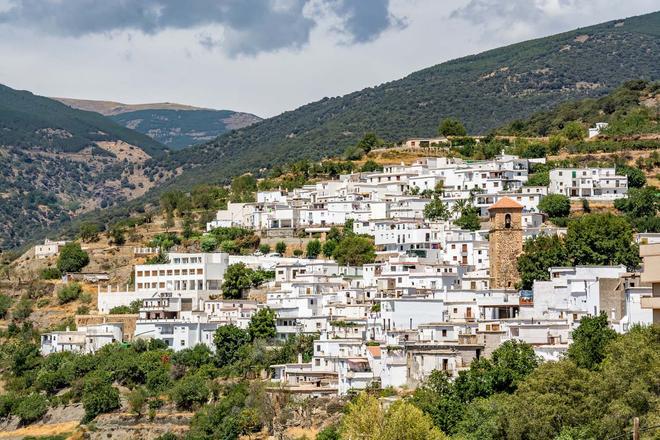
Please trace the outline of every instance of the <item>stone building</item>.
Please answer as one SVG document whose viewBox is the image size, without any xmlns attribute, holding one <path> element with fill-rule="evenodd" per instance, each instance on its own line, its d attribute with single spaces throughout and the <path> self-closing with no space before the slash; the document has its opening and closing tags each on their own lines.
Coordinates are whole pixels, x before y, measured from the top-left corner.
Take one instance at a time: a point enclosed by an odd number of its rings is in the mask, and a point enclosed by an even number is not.
<svg viewBox="0 0 660 440">
<path fill-rule="evenodd" d="M 520 279 L 517 267 L 517 258 L 522 252 L 523 239 L 522 222 L 522 214 L 523 206 L 508 197 L 503 197 L 489 208 L 490 218 L 489 247 L 491 288 L 513 289 Z"/>
</svg>

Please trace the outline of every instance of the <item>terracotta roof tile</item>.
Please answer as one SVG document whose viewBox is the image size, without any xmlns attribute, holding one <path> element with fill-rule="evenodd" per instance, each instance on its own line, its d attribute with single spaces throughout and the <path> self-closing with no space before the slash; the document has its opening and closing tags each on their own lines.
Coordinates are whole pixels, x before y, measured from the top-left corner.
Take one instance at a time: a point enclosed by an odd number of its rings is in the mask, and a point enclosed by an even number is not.
<svg viewBox="0 0 660 440">
<path fill-rule="evenodd" d="M 504 197 L 499 199 L 496 203 L 490 206 L 489 209 L 499 209 L 503 208 L 506 209 L 522 209 L 523 207 L 522 205 L 512 199 L 508 197 Z"/>
</svg>

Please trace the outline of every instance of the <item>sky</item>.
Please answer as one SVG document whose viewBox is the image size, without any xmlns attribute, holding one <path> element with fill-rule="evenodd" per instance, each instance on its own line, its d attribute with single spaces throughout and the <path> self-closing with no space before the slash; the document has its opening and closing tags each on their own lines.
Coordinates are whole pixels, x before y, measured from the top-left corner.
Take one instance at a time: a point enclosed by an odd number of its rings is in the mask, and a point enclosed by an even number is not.
<svg viewBox="0 0 660 440">
<path fill-rule="evenodd" d="M 657 11 L 658 0 L 195 0 L 0 0 L 0 83 L 41 95 L 118 101 L 126 103 L 173 102 L 209 108 L 230 109 L 270 117 L 325 97 L 337 96 L 390 81 L 441 62 L 505 45 L 624 17 Z"/>
</svg>

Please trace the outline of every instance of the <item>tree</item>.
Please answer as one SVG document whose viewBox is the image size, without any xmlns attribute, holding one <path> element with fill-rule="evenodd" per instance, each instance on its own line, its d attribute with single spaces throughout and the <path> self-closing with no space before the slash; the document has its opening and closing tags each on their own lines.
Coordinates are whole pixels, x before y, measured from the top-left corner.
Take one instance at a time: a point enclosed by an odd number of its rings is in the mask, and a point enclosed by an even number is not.
<svg viewBox="0 0 660 440">
<path fill-rule="evenodd" d="M 11 306 L 13 302 L 12 298 L 5 294 L 0 294 L 0 319 L 5 319 Z"/>
<path fill-rule="evenodd" d="M 588 214 L 571 221 L 568 226 L 565 242 L 567 253 L 573 265 L 615 265 L 622 264 L 631 269 L 635 268 L 640 264 L 639 247 L 633 241 L 633 234 L 631 226 L 625 218 L 607 213 L 608 214 Z"/>
<path fill-rule="evenodd" d="M 451 214 L 445 203 L 439 198 L 435 198 L 424 207 L 424 217 L 430 220 L 441 220 L 445 221 L 448 220 Z"/>
<path fill-rule="evenodd" d="M 586 135 L 586 131 L 583 126 L 579 122 L 575 121 L 571 121 L 564 125 L 563 130 L 562 128 L 562 133 L 567 139 L 575 141 L 582 140 Z"/>
<path fill-rule="evenodd" d="M 205 235 L 200 238 L 200 247 L 203 252 L 211 252 L 215 250 L 218 246 L 218 242 L 216 238 L 212 235 Z"/>
<path fill-rule="evenodd" d="M 371 172 L 382 171 L 383 167 L 376 162 L 370 159 L 366 161 L 363 165 L 360 170 L 362 172 Z"/>
<path fill-rule="evenodd" d="M 24 296 L 18 302 L 14 307 L 12 314 L 13 318 L 19 321 L 23 321 L 29 318 L 32 313 L 33 309 L 33 301 L 28 298 Z"/>
<path fill-rule="evenodd" d="M 76 282 L 72 282 L 60 287 L 57 293 L 58 300 L 60 304 L 65 304 L 78 299 L 82 293 L 82 286 Z"/>
<path fill-rule="evenodd" d="M 229 266 L 224 275 L 224 280 L 222 286 L 223 297 L 226 299 L 240 299 L 245 291 L 252 286 L 252 271 L 243 263 L 237 263 Z"/>
<path fill-rule="evenodd" d="M 431 418 L 415 406 L 404 401 L 394 402 L 387 411 L 383 411 L 377 399 L 363 391 L 355 401 L 348 404 L 342 421 L 341 432 L 341 437 L 347 440 L 440 440 L 448 438 L 439 429 L 434 426 Z"/>
<path fill-rule="evenodd" d="M 453 222 L 454 224 L 462 229 L 474 231 L 481 229 L 480 219 L 477 213 L 476 208 L 472 207 L 464 211 L 458 219 Z"/>
<path fill-rule="evenodd" d="M 33 393 L 19 400 L 12 412 L 14 415 L 18 416 L 23 424 L 29 424 L 42 418 L 47 411 L 48 406 L 47 399 L 43 396 L 39 394 Z"/>
<path fill-rule="evenodd" d="M 113 244 L 117 246 L 121 246 L 125 244 L 126 241 L 125 236 L 125 229 L 119 225 L 116 225 L 110 230 L 109 235 Z"/>
<path fill-rule="evenodd" d="M 357 147 L 362 150 L 366 153 L 368 153 L 373 149 L 377 148 L 382 145 L 382 141 L 378 138 L 376 134 L 372 132 L 369 132 L 364 135 L 362 139 L 358 142 Z"/>
<path fill-rule="evenodd" d="M 333 240 L 326 240 L 323 244 L 322 248 L 322 252 L 325 257 L 331 258 L 334 254 L 335 250 L 337 246 L 337 241 Z"/>
<path fill-rule="evenodd" d="M 624 212 L 632 219 L 644 217 L 653 217 L 657 215 L 660 210 L 660 191 L 655 187 L 652 186 L 643 188 L 633 188 L 629 190 L 626 198 L 619 199 L 615 200 L 614 204 L 617 210 Z"/>
<path fill-rule="evenodd" d="M 120 407 L 119 391 L 104 380 L 98 378 L 94 378 L 86 383 L 84 389 L 82 399 L 83 407 L 85 411 L 83 422 L 88 422 L 92 420 L 99 414 L 110 412 Z"/>
<path fill-rule="evenodd" d="M 286 254 L 287 246 L 285 242 L 283 241 L 279 241 L 281 242 L 277 242 L 275 248 L 275 252 L 281 255 L 285 255 Z"/>
<path fill-rule="evenodd" d="M 89 257 L 86 251 L 81 249 L 80 244 L 74 242 L 70 242 L 63 246 L 57 261 L 57 267 L 62 273 L 71 272 L 78 272 L 89 263 Z"/>
<path fill-rule="evenodd" d="M 646 178 L 644 172 L 638 168 L 622 165 L 616 166 L 616 174 L 623 175 L 627 176 L 628 180 L 628 188 L 642 188 L 646 183 Z"/>
<path fill-rule="evenodd" d="M 235 362 L 238 358 L 238 350 L 244 345 L 250 342 L 250 336 L 248 332 L 239 328 L 232 324 L 218 327 L 214 335 L 214 343 L 216 347 L 216 355 L 219 367 L 226 366 Z"/>
<path fill-rule="evenodd" d="M 535 280 L 549 280 L 549 274 L 548 269 L 551 267 L 564 266 L 569 264 L 569 258 L 563 241 L 558 235 L 548 235 L 542 234 L 526 240 L 523 246 L 523 253 L 518 257 L 517 266 L 522 282 L 522 289 L 531 289 Z"/>
<path fill-rule="evenodd" d="M 85 222 L 80 225 L 79 231 L 79 235 L 80 239 L 84 242 L 92 242 L 98 240 L 98 235 L 100 228 L 98 224 L 90 222 Z"/>
<path fill-rule="evenodd" d="M 259 250 L 262 254 L 266 255 L 266 254 L 270 253 L 271 249 L 270 245 L 264 243 L 259 245 Z"/>
<path fill-rule="evenodd" d="M 261 309 L 252 316 L 248 326 L 248 332 L 251 340 L 260 339 L 273 339 L 276 335 L 276 326 L 275 322 L 276 314 L 273 310 L 268 307 Z"/>
<path fill-rule="evenodd" d="M 308 242 L 306 248 L 306 252 L 307 258 L 313 259 L 317 258 L 321 251 L 322 246 L 319 240 L 315 239 Z"/>
<path fill-rule="evenodd" d="M 570 204 L 570 200 L 567 196 L 560 194 L 549 194 L 542 198 L 538 206 L 540 210 L 552 218 L 557 217 L 566 217 L 569 215 L 571 206 Z"/>
<path fill-rule="evenodd" d="M 293 255 L 296 257 L 301 257 L 304 253 L 305 252 L 301 249 L 294 249 L 293 251 Z"/>
<path fill-rule="evenodd" d="M 578 328 L 572 333 L 573 341 L 568 349 L 568 358 L 575 362 L 578 367 L 590 369 L 592 370 L 597 368 L 605 356 L 605 349 L 608 343 L 615 339 L 617 335 L 615 331 L 609 327 L 606 314 L 602 312 L 597 316 L 586 316 L 581 319 Z"/>
<path fill-rule="evenodd" d="M 195 406 L 205 404 L 208 400 L 210 395 L 210 391 L 204 378 L 199 375 L 192 375 L 190 376 L 186 376 L 178 382 L 176 383 L 171 392 L 171 396 L 173 401 L 179 409 L 190 410 L 194 408 Z"/>
<path fill-rule="evenodd" d="M 341 440 L 340 434 L 334 426 L 329 426 L 331 427 L 327 427 L 320 431 L 318 433 L 316 436 L 316 440 Z"/>
<path fill-rule="evenodd" d="M 345 237 L 340 241 L 335 250 L 334 256 L 337 262 L 341 265 L 363 266 L 362 265 L 374 262 L 376 256 L 372 240 L 369 238 L 356 235 L 351 235 Z"/>
<path fill-rule="evenodd" d="M 143 387 L 136 387 L 128 396 L 128 401 L 130 410 L 138 417 L 141 417 L 147 400 L 148 395 L 146 391 Z"/>
<path fill-rule="evenodd" d="M 438 129 L 438 133 L 443 136 L 466 136 L 467 132 L 465 128 L 461 122 L 457 119 L 453 118 L 444 118 L 440 124 Z"/>
</svg>

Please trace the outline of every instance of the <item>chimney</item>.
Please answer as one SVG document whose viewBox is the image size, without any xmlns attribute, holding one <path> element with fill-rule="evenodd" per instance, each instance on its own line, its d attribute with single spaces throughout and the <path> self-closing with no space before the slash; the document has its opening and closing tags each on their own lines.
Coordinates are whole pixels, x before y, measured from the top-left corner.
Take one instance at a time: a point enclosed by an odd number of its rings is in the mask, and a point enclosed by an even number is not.
<svg viewBox="0 0 660 440">
<path fill-rule="evenodd" d="M 299 364 L 303 363 L 302 353 L 298 353 L 298 362 Z"/>
</svg>

